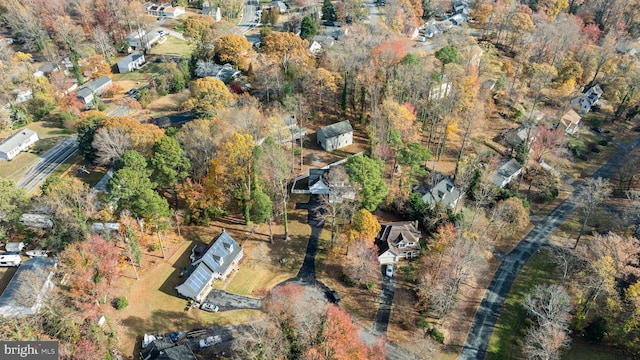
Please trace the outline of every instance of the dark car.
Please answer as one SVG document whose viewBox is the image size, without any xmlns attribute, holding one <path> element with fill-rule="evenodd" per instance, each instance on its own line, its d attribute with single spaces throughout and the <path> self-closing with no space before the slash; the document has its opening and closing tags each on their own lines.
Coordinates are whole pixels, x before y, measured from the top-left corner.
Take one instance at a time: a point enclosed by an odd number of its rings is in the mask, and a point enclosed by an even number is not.
<svg viewBox="0 0 640 360">
<path fill-rule="evenodd" d="M 602 129 L 599 127 L 592 127 L 591 130 L 599 134 L 602 133 Z"/>
<path fill-rule="evenodd" d="M 341 299 L 340 298 L 339 294 L 335 290 L 331 290 L 328 294 L 328 297 L 329 301 L 335 304 L 339 303 Z"/>
<path fill-rule="evenodd" d="M 135 88 L 131 88 L 127 93 L 126 95 L 129 97 L 130 97 L 136 94 L 139 91 Z"/>
</svg>

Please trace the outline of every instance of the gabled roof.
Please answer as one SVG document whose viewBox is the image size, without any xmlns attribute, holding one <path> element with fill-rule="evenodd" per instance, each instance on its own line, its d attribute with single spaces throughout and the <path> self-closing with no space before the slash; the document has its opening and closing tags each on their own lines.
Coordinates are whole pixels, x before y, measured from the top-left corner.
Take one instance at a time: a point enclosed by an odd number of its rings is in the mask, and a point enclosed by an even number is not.
<svg viewBox="0 0 640 360">
<path fill-rule="evenodd" d="M 349 121 L 345 119 L 345 121 L 340 122 L 329 125 L 318 130 L 318 132 L 323 134 L 326 139 L 335 137 L 344 134 L 354 131 Z"/>
<path fill-rule="evenodd" d="M 445 205 L 450 206 L 454 206 L 457 201 L 462 197 L 462 193 L 455 185 L 450 177 L 445 177 L 438 182 L 437 182 L 435 186 L 431 186 L 428 184 L 422 183 L 414 187 L 414 191 L 422 196 L 422 200 L 426 203 L 433 205 L 441 201 Z"/>
<path fill-rule="evenodd" d="M 496 173 L 493 177 L 493 183 L 499 186 L 502 186 L 503 182 L 507 179 L 511 177 L 521 171 L 522 167 L 515 159 L 511 159 L 499 167 Z"/>
<path fill-rule="evenodd" d="M 577 124 L 581 121 L 581 117 L 577 112 L 572 109 L 566 113 L 562 116 L 561 121 L 563 125 L 568 126 L 571 124 Z"/>
<path fill-rule="evenodd" d="M 37 134 L 36 132 L 28 128 L 24 128 L 19 131 L 15 133 L 0 143 L 0 152 L 8 153 L 10 151 L 20 146 L 35 134 Z"/>
<path fill-rule="evenodd" d="M 139 53 L 132 53 L 130 54 L 119 61 L 117 63 L 118 66 L 127 66 L 131 63 L 138 60 L 139 58 L 143 57 L 143 54 Z"/>
<path fill-rule="evenodd" d="M 102 87 L 112 81 L 108 76 L 104 75 L 87 83 L 80 89 L 77 92 L 77 94 L 84 98 L 85 98 L 95 92 Z"/>
<path fill-rule="evenodd" d="M 381 230 L 376 238 L 375 243 L 378 246 L 379 254 L 383 254 L 389 250 L 403 258 L 405 253 L 409 252 L 416 253 L 420 251 L 420 247 L 419 240 L 421 236 L 421 232 L 417 228 L 415 222 L 411 221 L 405 221 L 403 222 L 396 222 L 385 224 L 381 224 Z"/>
<path fill-rule="evenodd" d="M 329 194 L 330 191 L 328 186 L 323 180 L 324 174 L 330 170 L 328 169 L 319 169 L 313 168 L 309 170 L 309 189 L 312 194 Z"/>
<path fill-rule="evenodd" d="M 168 339 L 159 339 L 152 342 L 141 351 L 141 358 L 144 360 L 197 360 L 191 349 L 186 345 L 177 345 L 173 343 Z"/>
</svg>

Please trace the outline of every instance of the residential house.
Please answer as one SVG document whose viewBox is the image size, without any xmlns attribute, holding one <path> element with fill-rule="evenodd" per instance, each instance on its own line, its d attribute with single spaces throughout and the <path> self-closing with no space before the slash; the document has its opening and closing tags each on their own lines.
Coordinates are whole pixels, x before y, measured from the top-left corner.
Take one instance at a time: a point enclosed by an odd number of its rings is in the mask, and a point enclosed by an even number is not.
<svg viewBox="0 0 640 360">
<path fill-rule="evenodd" d="M 23 262 L 14 275 L 0 297 L 0 316 L 9 316 L 32 315 L 36 314 L 40 308 L 46 295 L 53 286 L 52 280 L 53 274 L 52 268 L 56 267 L 56 262 L 51 259 L 43 257 L 35 257 Z"/>
<path fill-rule="evenodd" d="M 581 116 L 575 111 L 571 109 L 561 117 L 560 121 L 558 126 L 565 130 L 566 133 L 572 135 L 576 133 L 579 129 L 579 125 L 581 120 Z"/>
<path fill-rule="evenodd" d="M 183 282 L 175 288 L 181 296 L 199 301 L 204 300 L 211 289 L 211 282 L 216 279 L 226 280 L 234 268 L 237 268 L 239 262 L 243 256 L 243 250 L 229 234 L 223 228 L 222 231 L 208 246 L 200 245 L 196 245 L 192 250 L 190 258 L 192 262 L 189 268 L 186 272 L 188 274 Z"/>
<path fill-rule="evenodd" d="M 421 237 L 421 233 L 417 228 L 416 222 L 406 222 L 396 222 L 385 224 L 381 224 L 381 230 L 375 240 L 375 244 L 378 246 L 379 252 L 378 260 L 380 264 L 392 264 L 404 259 L 410 259 L 417 256 L 420 252 L 420 246 L 419 241 Z"/>
<path fill-rule="evenodd" d="M 32 74 L 36 77 L 43 77 L 47 76 L 53 72 L 57 70 L 59 70 L 59 68 L 56 64 L 49 62 L 46 63 L 38 67 L 36 71 Z"/>
<path fill-rule="evenodd" d="M 272 129 L 270 135 L 274 140 L 279 143 L 283 143 L 295 141 L 300 139 L 306 137 L 307 133 L 307 128 L 303 127 L 299 127 L 294 114 L 286 114 L 279 117 L 283 120 L 281 124 L 272 124 Z M 258 142 L 262 143 L 265 139 L 262 139 Z"/>
<path fill-rule="evenodd" d="M 353 129 L 349 121 L 345 120 L 322 128 L 317 131 L 317 143 L 326 151 L 331 151 L 353 144 Z"/>
<path fill-rule="evenodd" d="M 52 229 L 54 224 L 52 219 L 49 215 L 33 213 L 25 213 L 21 215 L 19 220 L 23 225 L 28 227 L 40 229 Z"/>
<path fill-rule="evenodd" d="M 39 140 L 38 134 L 34 131 L 27 128 L 23 128 L 6 139 L 0 143 L 0 160 L 10 160 L 14 158 L 21 152 L 25 150 L 30 146 Z"/>
<path fill-rule="evenodd" d="M 287 12 L 287 8 L 286 4 L 282 1 L 273 1 L 270 3 L 270 7 L 279 9 L 280 14 L 286 13 Z"/>
<path fill-rule="evenodd" d="M 455 14 L 460 14 L 465 12 L 466 10 L 468 13 L 469 6 L 468 2 L 463 0 L 454 0 L 452 6 L 453 4 L 453 9 Z"/>
<path fill-rule="evenodd" d="M 424 202 L 433 206 L 439 203 L 452 208 L 456 207 L 459 200 L 461 200 L 464 194 L 460 189 L 456 187 L 450 177 L 444 177 L 437 182 L 435 186 L 431 186 L 431 184 L 423 183 L 417 185 L 412 189 L 415 193 L 419 194 Z"/>
<path fill-rule="evenodd" d="M 140 359 L 145 360 L 195 360 L 197 359 L 189 346 L 185 344 L 177 345 L 167 338 L 163 338 L 159 339 L 156 339 L 142 349 L 140 353 Z"/>
<path fill-rule="evenodd" d="M 501 140 L 500 142 L 508 148 L 509 148 L 511 153 L 512 153 L 518 149 L 524 144 L 527 143 L 529 146 L 534 141 L 536 136 L 536 132 L 535 128 L 529 128 L 524 126 L 520 126 L 516 128 L 509 129 L 500 134 Z"/>
<path fill-rule="evenodd" d="M 492 79 L 489 79 L 481 83 L 482 88 L 487 89 L 485 90 L 491 91 L 493 90 L 496 84 L 496 81 Z"/>
<path fill-rule="evenodd" d="M 584 114 L 589 112 L 591 109 L 598 101 L 602 97 L 603 92 L 599 85 L 596 85 L 592 87 L 585 92 L 582 97 L 577 98 L 572 101 L 572 106 L 579 107 L 579 111 Z"/>
<path fill-rule="evenodd" d="M 130 54 L 117 62 L 117 65 L 119 73 L 127 73 L 139 68 L 145 63 L 145 59 L 144 54 L 136 53 L 138 52 Z"/>
<path fill-rule="evenodd" d="M 331 166 L 319 169 L 315 168 L 309 169 L 308 188 L 308 193 L 318 195 L 329 195 L 329 203 L 340 203 L 345 199 L 354 200 L 356 196 L 356 192 L 354 188 L 348 180 L 344 181 L 340 181 L 343 179 L 331 179 L 330 176 L 331 171 L 341 165 Z M 330 183 L 331 180 L 334 183 Z"/>
<path fill-rule="evenodd" d="M 335 40 L 333 37 L 329 36 L 319 35 L 315 35 L 311 40 L 311 44 L 309 49 L 312 53 L 317 54 L 324 48 L 326 49 L 327 48 L 331 47 L 335 44 Z"/>
<path fill-rule="evenodd" d="M 521 173 L 523 167 L 514 159 L 510 159 L 510 160 L 502 164 L 494 175 L 492 181 L 497 187 L 503 188 Z"/>
<path fill-rule="evenodd" d="M 95 95 L 101 95 L 103 91 L 112 85 L 112 80 L 108 76 L 104 75 L 99 78 L 93 80 L 83 85 L 76 93 L 82 102 L 87 105 L 92 103 Z"/>
<path fill-rule="evenodd" d="M 125 42 L 133 49 L 149 49 L 151 46 L 153 44 L 160 40 L 161 36 L 158 31 L 152 31 L 148 33 L 145 29 L 140 29 L 133 32 L 125 37 Z"/>
<path fill-rule="evenodd" d="M 207 77 L 214 77 L 226 83 L 237 78 L 241 72 L 233 68 L 233 66 L 229 63 L 222 65 L 217 64 L 212 62 L 198 61 L 197 66 L 195 71 L 195 75 L 200 78 Z"/>
<path fill-rule="evenodd" d="M 90 229 L 93 233 L 100 234 L 115 233 L 119 232 L 121 227 L 120 223 L 114 222 L 96 222 L 92 224 Z"/>
<path fill-rule="evenodd" d="M 221 12 L 220 7 L 216 5 L 209 1 L 204 1 L 202 4 L 202 14 L 210 16 L 214 18 L 216 22 L 222 21 L 221 20 Z"/>
<path fill-rule="evenodd" d="M 158 5 L 152 2 L 148 2 L 143 5 L 145 8 L 148 14 L 153 16 L 171 18 L 175 19 L 180 15 L 185 13 L 185 9 L 181 6 L 177 6 L 173 7 L 170 3 L 166 3 Z"/>
<path fill-rule="evenodd" d="M 448 21 L 452 23 L 453 25 L 458 26 L 463 25 L 461 24 L 467 21 L 468 21 L 468 16 L 462 13 L 458 13 L 449 18 Z"/>
</svg>

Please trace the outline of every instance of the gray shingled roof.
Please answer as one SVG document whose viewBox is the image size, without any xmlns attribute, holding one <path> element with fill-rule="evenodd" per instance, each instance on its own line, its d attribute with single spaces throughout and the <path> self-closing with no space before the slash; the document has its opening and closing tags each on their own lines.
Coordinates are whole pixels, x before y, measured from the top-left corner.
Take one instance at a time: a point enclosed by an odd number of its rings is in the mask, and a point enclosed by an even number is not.
<svg viewBox="0 0 640 360">
<path fill-rule="evenodd" d="M 24 142 L 34 134 L 37 132 L 27 128 L 25 128 L 15 133 L 0 144 L 0 152 L 8 153 L 10 151 L 24 143 Z"/>
<path fill-rule="evenodd" d="M 318 132 L 323 132 L 325 139 L 333 138 L 334 137 L 354 131 L 349 121 L 345 119 L 345 121 L 340 122 L 329 125 L 318 130 Z"/>
<path fill-rule="evenodd" d="M 0 297 L 0 316 L 7 316 L 30 315 L 35 314 L 41 306 L 43 300 L 44 294 L 48 289 L 50 278 L 53 274 L 50 268 L 56 265 L 54 260 L 42 257 L 36 257 L 22 263 L 16 272 Z"/>
<path fill-rule="evenodd" d="M 131 53 L 131 54 L 125 57 L 119 61 L 117 63 L 118 66 L 124 66 L 124 67 L 128 66 L 128 64 L 134 61 L 143 56 L 142 54 L 138 53 Z"/>
</svg>

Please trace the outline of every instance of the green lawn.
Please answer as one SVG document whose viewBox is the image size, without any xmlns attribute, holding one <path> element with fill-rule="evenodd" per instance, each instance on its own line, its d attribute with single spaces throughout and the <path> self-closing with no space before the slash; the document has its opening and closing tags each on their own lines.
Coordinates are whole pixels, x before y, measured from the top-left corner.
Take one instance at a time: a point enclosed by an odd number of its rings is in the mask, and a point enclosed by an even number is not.
<svg viewBox="0 0 640 360">
<path fill-rule="evenodd" d="M 36 131 L 41 140 L 34 144 L 28 152 L 23 152 L 17 155 L 17 157 L 10 161 L 4 161 L 0 162 L 0 176 L 17 182 L 36 162 L 40 160 L 40 154 L 43 154 L 57 144 L 64 137 L 71 135 L 70 131 L 60 128 L 57 124 L 47 121 L 40 121 L 28 124 L 26 128 Z"/>
<path fill-rule="evenodd" d="M 145 74 L 149 74 L 153 76 L 157 74 L 162 71 L 162 70 L 158 63 L 148 62 L 141 68 L 131 72 L 122 74 L 113 74 L 113 81 L 121 81 L 125 80 L 134 81 L 144 81 L 146 84 Z"/>
<path fill-rule="evenodd" d="M 489 343 L 487 355 L 486 359 L 516 359 L 520 358 L 520 349 L 516 342 L 524 337 L 520 332 L 526 328 L 525 321 L 526 316 L 524 307 L 521 305 L 524 297 L 535 286 L 550 280 L 553 281 L 555 265 L 549 258 L 546 250 L 543 250 L 533 255 L 524 267 L 516 279 L 507 298 Z"/>
<path fill-rule="evenodd" d="M 190 44 L 186 41 L 172 36 L 167 36 L 165 41 L 163 43 L 153 46 L 149 52 L 151 54 L 177 54 L 181 56 L 189 57 L 193 51 L 195 47 L 194 45 Z"/>
</svg>

